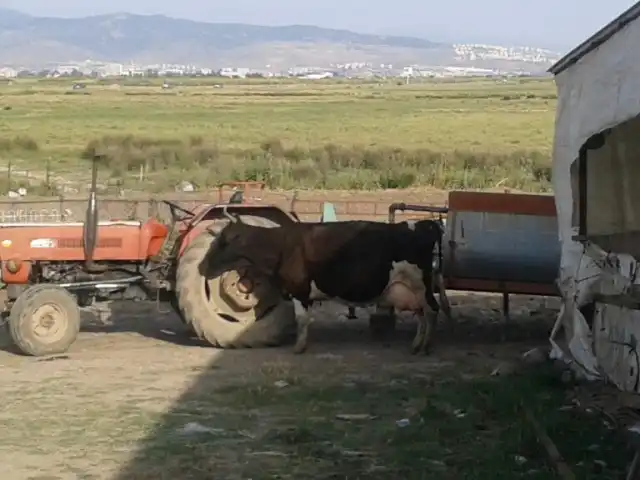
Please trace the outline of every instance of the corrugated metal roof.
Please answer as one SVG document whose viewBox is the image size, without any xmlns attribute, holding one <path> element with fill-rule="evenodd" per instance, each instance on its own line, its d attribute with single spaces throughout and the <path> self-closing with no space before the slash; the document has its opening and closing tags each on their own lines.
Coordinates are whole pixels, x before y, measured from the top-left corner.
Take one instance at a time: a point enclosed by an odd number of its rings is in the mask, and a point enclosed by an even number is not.
<svg viewBox="0 0 640 480">
<path fill-rule="evenodd" d="M 556 75 L 577 62 L 587 54 L 607 41 L 624 27 L 640 17 L 640 1 L 639 1 L 585 41 L 577 46 L 552 66 L 548 71 L 553 74 Z"/>
</svg>

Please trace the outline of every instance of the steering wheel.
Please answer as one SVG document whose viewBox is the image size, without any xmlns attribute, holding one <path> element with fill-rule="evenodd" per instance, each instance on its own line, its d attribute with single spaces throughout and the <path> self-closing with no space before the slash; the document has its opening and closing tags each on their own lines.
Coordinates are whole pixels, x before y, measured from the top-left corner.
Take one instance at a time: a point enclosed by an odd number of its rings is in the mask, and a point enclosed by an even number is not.
<svg viewBox="0 0 640 480">
<path fill-rule="evenodd" d="M 161 202 L 169 206 L 171 216 L 173 222 L 177 222 L 185 220 L 193 217 L 196 215 L 192 211 L 188 210 L 173 202 L 166 200 L 161 200 Z M 178 212 L 182 212 L 182 215 L 179 215 Z"/>
</svg>

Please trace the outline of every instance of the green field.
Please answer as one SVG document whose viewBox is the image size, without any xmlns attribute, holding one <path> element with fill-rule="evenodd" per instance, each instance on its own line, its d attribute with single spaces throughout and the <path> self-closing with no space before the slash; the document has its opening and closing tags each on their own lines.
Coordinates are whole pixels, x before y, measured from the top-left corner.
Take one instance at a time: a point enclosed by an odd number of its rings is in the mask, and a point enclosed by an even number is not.
<svg viewBox="0 0 640 480">
<path fill-rule="evenodd" d="M 156 191 L 171 188 L 181 180 L 188 180 L 203 188 L 231 180 L 264 180 L 272 188 L 371 189 L 431 185 L 442 189 L 502 187 L 544 192 L 550 188 L 550 157 L 556 94 L 551 80 L 513 79 L 505 82 L 490 80 L 431 81 L 407 85 L 397 82 L 231 81 L 187 79 L 171 80 L 171 88 L 163 89 L 160 81 L 131 80 L 84 82 L 87 88 L 74 90 L 70 80 L 22 80 L 0 83 L 0 164 L 44 172 L 48 165 L 54 174 L 77 180 L 88 176 L 88 158 L 95 152 L 105 155 L 102 161 L 112 180 L 130 187 Z M 137 179 L 143 167 L 145 172 L 143 183 Z"/>
</svg>

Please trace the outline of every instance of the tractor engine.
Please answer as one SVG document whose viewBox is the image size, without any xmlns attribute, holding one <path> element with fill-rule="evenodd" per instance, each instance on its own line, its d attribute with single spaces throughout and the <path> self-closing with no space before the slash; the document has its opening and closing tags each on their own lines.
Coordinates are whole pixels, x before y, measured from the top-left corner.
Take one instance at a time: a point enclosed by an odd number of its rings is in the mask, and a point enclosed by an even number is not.
<svg viewBox="0 0 640 480">
<path fill-rule="evenodd" d="M 75 282 L 85 280 L 79 277 L 84 273 L 79 268 L 79 266 L 74 264 L 68 264 L 53 263 L 49 264 L 42 264 L 38 265 L 39 269 L 39 275 L 42 280 L 48 283 L 60 283 Z"/>
<path fill-rule="evenodd" d="M 49 263 L 38 265 L 40 279 L 44 283 L 53 283 L 64 287 L 77 297 L 79 305 L 85 307 L 91 305 L 95 299 L 99 301 L 122 300 L 144 300 L 149 298 L 148 293 L 135 283 L 141 279 L 141 275 L 124 269 L 118 271 L 117 267 L 98 274 L 86 272 L 82 264 L 74 263 Z"/>
</svg>

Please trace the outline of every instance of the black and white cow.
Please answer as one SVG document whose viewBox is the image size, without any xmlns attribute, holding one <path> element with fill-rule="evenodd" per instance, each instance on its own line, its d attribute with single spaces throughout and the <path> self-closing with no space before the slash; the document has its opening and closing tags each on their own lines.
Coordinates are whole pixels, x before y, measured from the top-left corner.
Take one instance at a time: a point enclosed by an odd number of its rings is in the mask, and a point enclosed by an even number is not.
<svg viewBox="0 0 640 480">
<path fill-rule="evenodd" d="M 218 264 L 242 258 L 248 261 L 257 272 L 270 278 L 282 291 L 293 298 L 298 329 L 295 353 L 303 353 L 307 348 L 309 326 L 313 320 L 310 309 L 314 302 L 332 299 L 350 307 L 369 305 L 375 302 L 391 306 L 396 311 L 411 311 L 419 316 L 418 328 L 412 347 L 413 353 L 426 352 L 435 328 L 440 307 L 433 294 L 433 270 L 434 246 L 440 248 L 443 233 L 439 222 L 428 220 L 392 224 L 368 221 L 349 221 L 326 223 L 299 222 L 273 228 L 262 227 L 245 224 L 239 218 L 226 214 L 232 221 L 219 232 L 214 253 L 206 261 Z M 447 299 L 440 284 L 440 299 Z"/>
</svg>

